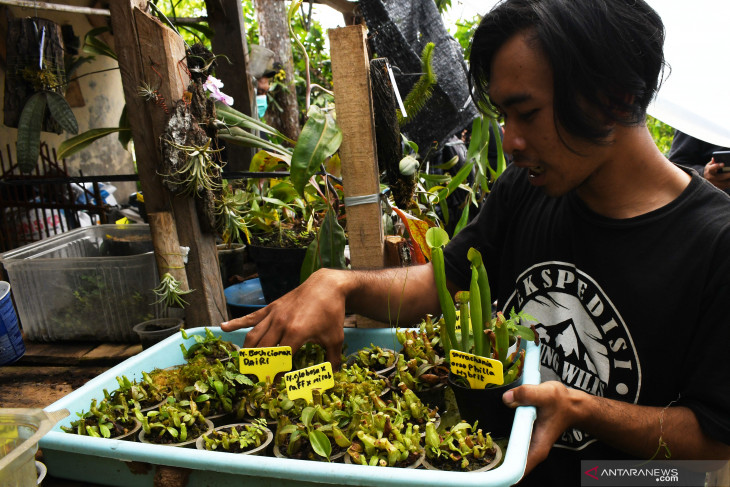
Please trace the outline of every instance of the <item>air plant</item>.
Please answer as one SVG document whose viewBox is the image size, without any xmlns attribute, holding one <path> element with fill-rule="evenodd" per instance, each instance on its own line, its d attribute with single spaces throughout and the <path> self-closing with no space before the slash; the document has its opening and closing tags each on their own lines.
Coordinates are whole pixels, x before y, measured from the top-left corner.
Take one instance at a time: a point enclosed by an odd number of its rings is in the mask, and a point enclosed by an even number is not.
<svg viewBox="0 0 730 487">
<path fill-rule="evenodd" d="M 184 291 L 181 287 L 181 282 L 169 273 L 165 273 L 162 277 L 159 285 L 152 291 L 160 298 L 154 303 L 163 303 L 168 307 L 177 307 L 184 308 L 188 303 L 181 297 L 194 291 L 190 289 Z"/>
<path fill-rule="evenodd" d="M 223 163 L 219 163 L 216 155 L 224 149 L 212 149 L 212 139 L 206 138 L 204 145 L 187 145 L 179 144 L 169 139 L 163 139 L 164 143 L 177 150 L 181 156 L 182 162 L 179 167 L 164 175 L 165 182 L 173 187 L 178 188 L 180 193 L 184 195 L 191 195 L 206 191 L 217 191 L 221 189 L 222 185 L 217 176 L 222 172 Z"/>
</svg>

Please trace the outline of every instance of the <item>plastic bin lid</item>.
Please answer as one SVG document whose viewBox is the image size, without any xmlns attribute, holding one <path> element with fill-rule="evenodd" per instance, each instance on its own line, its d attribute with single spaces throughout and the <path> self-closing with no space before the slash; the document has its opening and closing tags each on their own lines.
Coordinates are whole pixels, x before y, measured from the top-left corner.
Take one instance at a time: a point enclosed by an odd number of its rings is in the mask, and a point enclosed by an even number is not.
<svg viewBox="0 0 730 487">
<path fill-rule="evenodd" d="M 24 426 L 36 431 L 27 438 L 19 437 L 15 440 L 21 442 L 13 446 L 0 460 L 0 472 L 14 463 L 36 445 L 43 436 L 50 431 L 57 422 L 69 415 L 68 408 L 50 412 L 44 410 L 32 408 L 28 409 L 16 408 L 0 408 L 0 426 L 4 427 L 5 434 L 0 434 L 0 441 L 8 441 L 9 444 L 13 444 L 12 437 L 17 434 L 17 427 Z M 9 430 L 6 426 L 12 426 Z"/>
<path fill-rule="evenodd" d="M 264 297 L 259 278 L 255 278 L 228 287 L 224 289 L 224 294 L 228 305 L 242 307 L 264 308 L 267 304 Z"/>
</svg>

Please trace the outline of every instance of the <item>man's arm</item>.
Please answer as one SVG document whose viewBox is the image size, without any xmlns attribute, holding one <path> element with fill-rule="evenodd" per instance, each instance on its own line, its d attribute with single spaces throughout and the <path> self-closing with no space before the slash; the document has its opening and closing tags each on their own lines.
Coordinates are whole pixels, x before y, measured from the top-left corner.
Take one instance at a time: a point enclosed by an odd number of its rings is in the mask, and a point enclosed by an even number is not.
<svg viewBox="0 0 730 487">
<path fill-rule="evenodd" d="M 439 305 L 431 264 L 416 266 L 365 271 L 321 269 L 314 273 L 300 286 L 264 308 L 246 316 L 222 324 L 221 328 L 225 331 L 254 327 L 245 338 L 244 347 L 269 346 L 289 346 L 296 351 L 306 342 L 318 343 L 327 349 L 327 358 L 335 367 L 339 366 L 344 334 L 343 327 L 345 312 L 355 313 L 395 325 L 404 326 L 417 322 L 428 313 L 438 314 Z"/>
<path fill-rule="evenodd" d="M 660 438 L 670 451 L 672 459 L 730 460 L 730 446 L 708 437 L 702 430 L 693 412 L 687 407 L 646 407 L 591 395 L 579 390 L 569 388 L 555 380 L 537 385 L 520 386 L 505 393 L 503 399 L 508 406 L 531 405 L 537 407 L 537 417 L 533 431 L 526 469 L 526 474 L 547 457 L 553 444 L 570 427 L 579 428 L 602 441 L 635 457 L 665 459 L 666 450 L 660 448 Z"/>
</svg>

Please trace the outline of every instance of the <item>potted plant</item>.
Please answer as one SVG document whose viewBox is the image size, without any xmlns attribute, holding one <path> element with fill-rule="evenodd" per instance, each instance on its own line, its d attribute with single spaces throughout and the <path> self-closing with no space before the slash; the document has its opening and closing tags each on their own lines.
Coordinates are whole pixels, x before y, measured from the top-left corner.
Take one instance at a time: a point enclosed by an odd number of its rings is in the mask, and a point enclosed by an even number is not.
<svg viewBox="0 0 730 487">
<path fill-rule="evenodd" d="M 278 419 L 282 416 L 297 417 L 301 412 L 304 406 L 305 401 L 301 399 L 291 400 L 286 394 L 283 380 L 280 380 L 275 383 L 268 381 L 261 381 L 253 385 L 253 387 L 246 392 L 244 398 L 238 405 L 236 409 L 236 417 L 240 419 L 243 418 L 253 419 L 260 418 L 265 419 L 269 425 L 277 424 Z"/>
<path fill-rule="evenodd" d="M 402 347 L 400 352 L 409 360 L 414 358 L 418 358 L 431 363 L 437 362 L 437 358 L 444 358 L 444 349 L 442 344 L 441 335 L 442 329 L 439 322 L 434 322 L 432 316 L 428 315 L 419 326 L 419 330 L 400 329 L 396 329 L 396 337 Z"/>
<path fill-rule="evenodd" d="M 96 399 L 92 399 L 88 412 L 76 412 L 79 419 L 71 422 L 70 426 L 61 426 L 62 430 L 68 433 L 101 438 L 126 439 L 138 431 L 142 425 L 132 413 L 125 400 L 115 404 L 105 389 L 105 399 L 98 403 Z"/>
<path fill-rule="evenodd" d="M 139 442 L 179 447 L 192 445 L 198 437 L 213 430 L 214 426 L 212 422 L 204 417 L 197 408 L 195 402 L 189 402 L 187 409 L 171 397 L 156 410 L 147 411 L 144 415 L 140 410 L 135 409 L 135 415 L 142 423 L 142 428 L 139 433 Z"/>
<path fill-rule="evenodd" d="M 142 382 L 131 381 L 124 375 L 115 377 L 119 386 L 110 395 L 110 399 L 113 403 L 118 404 L 126 403 L 130 409 L 138 408 L 143 412 L 157 406 L 168 397 L 171 392 L 169 385 L 155 381 L 149 373 L 142 371 Z"/>
<path fill-rule="evenodd" d="M 319 404 L 308 406 L 303 409 L 299 418 L 294 422 L 287 416 L 282 416 L 278 419 L 274 451 L 275 455 L 279 457 L 323 461 L 332 461 L 343 457 L 351 442 L 344 433 L 333 420 L 333 411 Z"/>
<path fill-rule="evenodd" d="M 419 426 L 408 423 L 393 424 L 390 416 L 382 412 L 363 415 L 346 454 L 345 462 L 364 465 L 390 467 L 417 468 L 421 463 L 424 455 L 424 451 L 421 445 L 421 433 Z"/>
<path fill-rule="evenodd" d="M 348 363 L 353 363 L 366 368 L 386 377 L 394 368 L 397 360 L 397 355 L 394 350 L 377 346 L 371 343 L 371 346 L 360 349 L 348 358 Z"/>
<path fill-rule="evenodd" d="M 447 385 L 449 370 L 444 364 L 444 358 L 433 355 L 429 357 L 414 357 L 407 360 L 403 354 L 399 354 L 394 372 L 389 377 L 392 387 L 396 390 L 410 389 L 425 403 L 440 410 L 445 410 L 444 391 Z"/>
<path fill-rule="evenodd" d="M 180 345 L 184 358 L 189 361 L 198 356 L 206 357 L 208 361 L 213 362 L 217 360 L 223 361 L 230 360 L 241 347 L 229 341 L 223 340 L 221 336 L 216 336 L 209 328 L 205 328 L 205 335 L 192 335 L 195 342 L 189 349 L 182 342 Z M 181 328 L 182 337 L 187 340 L 189 337 L 185 330 Z"/>
<path fill-rule="evenodd" d="M 520 346 L 522 339 L 538 342 L 534 326 L 528 327 L 520 324 L 522 320 L 535 320 L 527 314 L 511 312 L 509 320 L 500 312 L 493 320 L 491 294 L 486 270 L 479 252 L 472 247 L 468 253 L 472 273 L 469 291 L 460 291 L 456 296 L 459 306 L 460 334 L 456 330 L 456 306 L 447 288 L 444 264 L 443 248 L 449 240 L 445 230 L 435 227 L 427 231 L 426 240 L 430 248 L 435 277 L 446 333 L 441 333 L 445 351 L 456 350 L 501 362 L 503 374 L 499 385 L 478 389 L 472 389 L 466 381 L 453 373 L 449 374 L 449 382 L 454 392 L 461 417 L 470 422 L 478 421 L 489 426 L 492 437 L 506 437 L 511 429 L 515 411 L 504 406 L 501 399 L 502 395 L 507 389 L 521 384 L 525 350 Z M 510 346 L 514 344 L 515 349 L 510 354 Z"/>
<path fill-rule="evenodd" d="M 501 448 L 493 441 L 490 435 L 477 428 L 477 422 L 472 425 L 465 421 L 461 421 L 451 427 L 442 434 L 438 433 L 436 426 L 430 424 L 426 424 L 425 441 L 425 456 L 423 463 L 426 468 L 438 470 L 480 472 L 494 468 L 500 462 L 502 455 Z"/>
<path fill-rule="evenodd" d="M 267 426 L 265 420 L 258 419 L 248 423 L 244 423 L 230 424 L 217 427 L 211 433 L 200 436 L 196 441 L 196 448 L 212 451 L 223 451 L 231 453 L 235 453 L 257 455 L 264 453 L 269 444 L 273 441 L 273 433 Z"/>
</svg>

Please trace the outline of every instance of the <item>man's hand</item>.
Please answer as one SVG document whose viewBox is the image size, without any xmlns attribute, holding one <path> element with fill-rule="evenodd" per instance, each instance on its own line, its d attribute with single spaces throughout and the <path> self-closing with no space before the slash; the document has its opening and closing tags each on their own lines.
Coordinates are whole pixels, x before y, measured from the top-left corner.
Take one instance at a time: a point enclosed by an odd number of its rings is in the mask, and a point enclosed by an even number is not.
<svg viewBox="0 0 730 487">
<path fill-rule="evenodd" d="M 264 308 L 245 316 L 221 324 L 221 329 L 228 332 L 243 328 L 254 327 L 247 334 L 243 345 L 245 348 L 256 347 L 290 346 L 294 354 L 305 342 L 314 342 L 324 347 L 327 352 L 327 359 L 335 369 L 339 368 L 344 340 L 345 295 L 339 285 L 342 281 L 342 272 L 323 269 L 314 273 L 301 285 Z"/>
<path fill-rule="evenodd" d="M 549 381 L 538 385 L 522 385 L 504 393 L 503 400 L 508 407 L 531 405 L 538 408 L 527 459 L 525 474 L 529 473 L 535 466 L 547 458 L 551 448 L 564 431 L 571 427 L 578 428 L 601 441 L 634 457 L 648 459 L 653 458 L 662 442 L 671 450 L 673 459 L 708 460 L 730 460 L 730 446 L 713 439 L 705 434 L 692 410 L 684 406 L 648 407 L 592 395 L 576 389 L 569 388 L 559 382 Z"/>
<path fill-rule="evenodd" d="M 704 177 L 715 186 L 724 190 L 730 188 L 730 172 L 723 173 L 719 170 L 725 165 L 719 162 L 715 162 L 714 157 L 704 168 Z"/>
<path fill-rule="evenodd" d="M 533 429 L 525 472 L 525 476 L 537 465 L 546 459 L 553 445 L 563 432 L 573 425 L 575 419 L 572 415 L 573 391 L 558 381 L 550 381 L 537 385 L 525 385 L 511 389 L 504 393 L 503 400 L 506 405 L 513 408 L 523 405 L 531 405 L 537 407 L 537 416 Z"/>
</svg>

